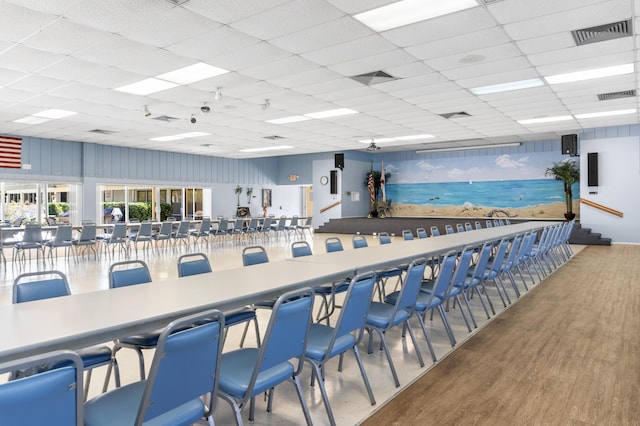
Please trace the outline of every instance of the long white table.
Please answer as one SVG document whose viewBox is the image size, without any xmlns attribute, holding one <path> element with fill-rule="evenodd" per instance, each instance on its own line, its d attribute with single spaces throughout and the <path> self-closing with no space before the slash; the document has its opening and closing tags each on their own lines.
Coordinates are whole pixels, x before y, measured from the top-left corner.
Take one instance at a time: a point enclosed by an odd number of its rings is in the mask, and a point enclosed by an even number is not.
<svg viewBox="0 0 640 426">
<path fill-rule="evenodd" d="M 13 305 L 0 306 L 0 323 L 3 327 L 0 342 L 0 362 L 11 360 L 56 349 L 75 349 L 166 325 L 173 319 L 210 308 L 229 309 L 240 307 L 253 302 L 277 296 L 288 290 L 308 286 L 313 286 L 354 275 L 356 270 L 363 271 L 392 266 L 422 256 L 428 256 L 459 249 L 465 245 L 481 243 L 544 227 L 557 222 L 529 222 L 520 224 L 461 233 L 420 240 L 408 241 L 336 253 L 319 254 L 309 257 L 279 261 L 159 282 L 108 290 L 77 294 L 70 296 Z"/>
</svg>

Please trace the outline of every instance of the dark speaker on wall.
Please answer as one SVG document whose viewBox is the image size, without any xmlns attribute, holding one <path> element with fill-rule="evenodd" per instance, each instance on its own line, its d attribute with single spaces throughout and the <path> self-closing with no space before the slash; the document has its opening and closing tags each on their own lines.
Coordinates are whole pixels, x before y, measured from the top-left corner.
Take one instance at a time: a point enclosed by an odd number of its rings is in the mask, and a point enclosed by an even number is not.
<svg viewBox="0 0 640 426">
<path fill-rule="evenodd" d="M 334 167 L 339 169 L 342 170 L 344 169 L 344 154 L 342 153 L 338 153 L 334 154 Z"/>
<path fill-rule="evenodd" d="M 337 170 L 331 170 L 330 173 L 330 193 L 333 194 L 337 194 L 338 192 L 338 175 Z"/>
<path fill-rule="evenodd" d="M 598 152 L 592 153 L 587 153 L 587 183 L 589 187 L 597 186 L 599 185 L 598 172 Z"/>
<path fill-rule="evenodd" d="M 562 153 L 563 155 L 578 156 L 578 143 L 577 134 L 571 134 L 569 135 L 565 135 L 561 136 Z"/>
</svg>

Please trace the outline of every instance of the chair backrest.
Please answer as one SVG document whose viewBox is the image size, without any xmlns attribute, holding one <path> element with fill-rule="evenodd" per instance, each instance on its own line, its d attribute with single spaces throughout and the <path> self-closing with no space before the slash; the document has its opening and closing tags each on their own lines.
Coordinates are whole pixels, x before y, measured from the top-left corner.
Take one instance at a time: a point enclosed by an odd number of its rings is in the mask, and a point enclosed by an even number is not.
<svg viewBox="0 0 640 426">
<path fill-rule="evenodd" d="M 352 242 L 354 250 L 355 249 L 361 248 L 368 247 L 368 244 L 365 236 L 357 234 L 352 237 Z"/>
<path fill-rule="evenodd" d="M 308 216 L 310 217 L 307 217 L 304 223 L 303 227 L 311 227 L 312 223 L 312 216 Z"/>
<path fill-rule="evenodd" d="M 224 329 L 224 316 L 219 310 L 210 310 L 174 321 L 165 328 L 160 335 L 155 353 L 140 403 L 135 424 L 140 425 L 201 396 L 211 393 L 210 410 L 217 395 L 217 381 Z M 193 324 L 200 324 L 192 327 Z"/>
<path fill-rule="evenodd" d="M 152 223 L 150 222 L 141 222 L 139 226 L 137 234 L 136 233 L 137 238 L 144 237 L 150 237 L 152 234 Z"/>
<path fill-rule="evenodd" d="M 115 223 L 114 226 L 113 231 L 110 235 L 110 239 L 109 237 L 110 242 L 119 242 L 123 241 L 126 237 L 127 224 L 123 223 Z"/>
<path fill-rule="evenodd" d="M 276 229 L 276 231 L 284 230 L 286 225 L 286 216 L 281 216 L 278 221 Z"/>
<path fill-rule="evenodd" d="M 96 225 L 93 223 L 86 223 L 82 225 L 81 233 L 79 239 L 79 241 L 85 242 L 89 242 L 95 240 L 96 238 Z"/>
<path fill-rule="evenodd" d="M 492 228 L 493 226 L 493 222 L 490 220 L 486 220 L 486 227 L 488 228 Z"/>
<path fill-rule="evenodd" d="M 148 266 L 143 260 L 130 260 L 128 261 L 116 262 L 109 267 L 108 276 L 109 274 L 109 288 L 116 288 L 133 285 L 148 283 L 152 281 Z"/>
<path fill-rule="evenodd" d="M 475 229 L 478 230 L 482 229 L 482 227 L 480 221 L 475 221 Z"/>
<path fill-rule="evenodd" d="M 228 228 L 228 218 L 224 218 L 220 219 L 218 226 L 215 232 L 215 233 L 219 234 L 223 234 L 227 232 Z"/>
<path fill-rule="evenodd" d="M 234 231 L 237 232 L 241 232 L 243 228 L 244 220 L 241 218 L 236 218 L 234 222 Z"/>
<path fill-rule="evenodd" d="M 206 234 L 210 232 L 211 226 L 211 219 L 208 217 L 203 217 L 199 228 L 199 233 L 204 234 Z"/>
<path fill-rule="evenodd" d="M 494 255 L 491 263 L 490 268 L 494 273 L 500 273 L 504 259 L 508 248 L 510 244 L 509 239 L 505 238 L 498 243 L 498 248 Z"/>
<path fill-rule="evenodd" d="M 400 289 L 399 294 L 396 300 L 395 309 L 396 313 L 399 310 L 404 309 L 412 311 L 414 308 L 418 294 L 419 293 L 426 266 L 426 260 L 422 257 L 411 262 L 407 270 L 404 282 Z M 391 318 L 396 315 L 394 314 Z"/>
<path fill-rule="evenodd" d="M 66 242 L 70 242 L 73 237 L 73 230 L 71 225 L 58 225 L 56 231 L 55 236 L 53 241 L 54 245 L 59 244 Z"/>
<path fill-rule="evenodd" d="M 251 218 L 249 223 L 247 227 L 247 231 L 251 231 L 252 232 L 256 231 L 258 227 L 258 218 Z"/>
<path fill-rule="evenodd" d="M 208 257 L 203 253 L 191 253 L 189 254 L 181 255 L 178 259 L 177 263 L 178 269 L 178 276 L 181 277 L 213 272 Z"/>
<path fill-rule="evenodd" d="M 475 266 L 473 270 L 469 275 L 474 278 L 479 280 L 483 279 L 484 274 L 486 270 L 492 254 L 494 246 L 494 242 L 487 242 L 480 248 L 478 256 Z"/>
<path fill-rule="evenodd" d="M 264 219 L 262 227 L 262 230 L 269 231 L 271 228 L 272 221 L 272 217 L 268 216 L 265 218 Z"/>
<path fill-rule="evenodd" d="M 250 387 L 252 388 L 258 373 L 294 358 L 298 358 L 297 373 L 302 369 L 304 351 L 306 347 L 308 332 L 311 323 L 313 306 L 313 291 L 309 287 L 284 294 L 277 299 L 273 307 L 271 316 L 264 335 L 263 342 L 259 350 L 258 361 L 254 370 Z"/>
<path fill-rule="evenodd" d="M 175 235 L 179 236 L 183 236 L 188 235 L 189 231 L 190 221 L 180 221 L 177 232 Z"/>
<path fill-rule="evenodd" d="M 445 225 L 445 230 L 446 234 L 451 234 L 455 233 L 453 226 L 449 224 Z"/>
<path fill-rule="evenodd" d="M 309 256 L 313 254 L 310 246 L 307 241 L 299 241 L 292 243 L 291 248 L 292 257 L 296 258 L 297 257 Z"/>
<path fill-rule="evenodd" d="M 387 232 L 380 232 L 379 235 L 379 243 L 382 245 L 391 243 L 391 238 Z"/>
<path fill-rule="evenodd" d="M 7 425 L 35 426 L 44 424 L 51 425 L 73 425 L 80 426 L 84 424 L 83 413 L 83 382 L 82 378 L 83 366 L 82 361 L 76 353 L 69 351 L 55 351 L 15 361 L 0 364 L 0 373 L 20 371 L 32 371 L 36 373 L 0 384 L 0 411 L 2 424 Z M 62 363 L 63 367 L 38 371 L 42 366 L 60 365 Z"/>
<path fill-rule="evenodd" d="M 403 230 L 402 233 L 403 239 L 406 240 L 412 240 L 415 238 L 410 230 Z"/>
<path fill-rule="evenodd" d="M 343 246 L 341 240 L 337 237 L 330 237 L 325 240 L 325 248 L 327 253 L 339 251 L 343 251 Z"/>
<path fill-rule="evenodd" d="M 268 255 L 264 247 L 260 246 L 250 246 L 244 248 L 242 254 L 243 266 L 248 266 L 265 263 L 268 263 L 269 261 Z"/>
<path fill-rule="evenodd" d="M 416 234 L 419 239 L 428 238 L 428 235 L 426 230 L 424 229 L 426 228 L 417 228 L 416 232 L 418 233 Z"/>
<path fill-rule="evenodd" d="M 473 227 L 470 222 L 465 222 L 464 226 L 466 231 L 472 231 L 473 229 Z"/>
<path fill-rule="evenodd" d="M 294 228 L 298 226 L 298 224 L 299 216 L 295 215 L 293 215 L 290 222 L 289 227 L 290 228 Z"/>
<path fill-rule="evenodd" d="M 475 251 L 475 247 L 465 247 L 461 252 L 458 257 L 457 267 L 456 268 L 452 280 L 452 286 L 463 288 L 466 281 L 468 273 L 470 268 L 473 255 Z"/>
<path fill-rule="evenodd" d="M 498 227 L 502 225 L 502 224 L 499 219 L 493 219 L 493 223 L 494 227 Z"/>
<path fill-rule="evenodd" d="M 172 221 L 166 221 L 162 222 L 160 229 L 157 234 L 163 236 L 168 236 L 171 234 L 172 230 Z"/>
<path fill-rule="evenodd" d="M 334 333 L 329 343 L 325 357 L 325 359 L 331 358 L 332 349 L 336 340 L 347 334 L 356 332 L 356 345 L 360 340 L 363 333 L 367 315 L 372 298 L 373 290 L 375 282 L 375 273 L 368 273 L 366 274 L 358 275 L 352 278 L 343 301 L 340 313 L 334 327 Z"/>
<path fill-rule="evenodd" d="M 456 226 L 456 231 L 459 232 L 465 232 L 465 229 L 462 223 L 457 223 Z"/>
<path fill-rule="evenodd" d="M 433 237 L 441 235 L 438 227 L 436 226 L 431 226 L 430 228 L 431 236 Z"/>
<path fill-rule="evenodd" d="M 444 300 L 448 292 L 452 279 L 456 265 L 457 259 L 457 252 L 451 251 L 446 253 L 440 264 L 440 268 L 433 287 L 429 304 L 433 303 L 436 298 L 440 301 Z"/>
<path fill-rule="evenodd" d="M 22 225 L 25 220 L 25 218 L 21 216 L 19 217 L 17 217 L 11 224 L 12 227 L 18 227 L 22 226 Z"/>
<path fill-rule="evenodd" d="M 27 224 L 23 235 L 22 242 L 29 243 L 38 243 L 43 241 L 42 234 L 42 230 L 40 224 Z"/>
<path fill-rule="evenodd" d="M 20 275 L 14 279 L 13 286 L 13 304 L 51 298 L 71 295 L 67 277 L 61 272 L 53 270 L 51 271 L 44 271 L 25 273 Z"/>
</svg>

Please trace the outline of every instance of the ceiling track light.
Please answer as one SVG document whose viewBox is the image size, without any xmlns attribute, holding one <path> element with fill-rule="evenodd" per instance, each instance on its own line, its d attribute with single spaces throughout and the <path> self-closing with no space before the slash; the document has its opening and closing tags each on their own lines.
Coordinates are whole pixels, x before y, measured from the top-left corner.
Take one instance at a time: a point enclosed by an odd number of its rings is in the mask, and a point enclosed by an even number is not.
<svg viewBox="0 0 640 426">
<path fill-rule="evenodd" d="M 261 108 L 264 110 L 268 109 L 271 106 L 270 99 L 265 99 L 265 101 L 262 105 L 261 103 Z"/>
</svg>

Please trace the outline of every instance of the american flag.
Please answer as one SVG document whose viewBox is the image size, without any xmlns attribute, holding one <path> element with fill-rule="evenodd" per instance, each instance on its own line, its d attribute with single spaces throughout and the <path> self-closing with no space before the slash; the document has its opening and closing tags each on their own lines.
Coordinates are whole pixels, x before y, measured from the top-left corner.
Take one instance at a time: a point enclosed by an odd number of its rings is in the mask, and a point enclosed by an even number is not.
<svg viewBox="0 0 640 426">
<path fill-rule="evenodd" d="M 22 139 L 4 136 L 0 136 L 0 168 L 21 168 L 21 157 Z"/>
<path fill-rule="evenodd" d="M 372 170 L 369 174 L 367 187 L 370 193 L 370 199 L 371 205 L 373 205 L 375 200 L 374 183 L 373 171 Z"/>
</svg>

